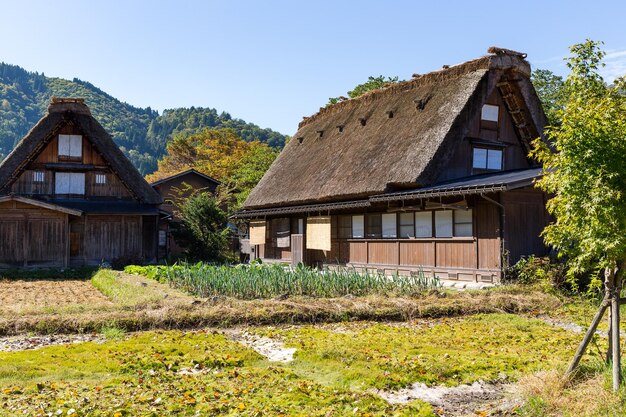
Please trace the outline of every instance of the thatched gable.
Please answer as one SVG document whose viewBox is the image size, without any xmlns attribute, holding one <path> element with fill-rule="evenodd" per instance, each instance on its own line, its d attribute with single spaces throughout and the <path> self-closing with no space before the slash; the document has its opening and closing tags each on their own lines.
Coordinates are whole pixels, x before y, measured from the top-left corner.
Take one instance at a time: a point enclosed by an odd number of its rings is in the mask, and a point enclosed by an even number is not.
<svg viewBox="0 0 626 417">
<path fill-rule="evenodd" d="M 530 67 L 521 54 L 499 48 L 490 49 L 492 55 L 420 76 L 322 109 L 316 114 L 303 120 L 296 133 L 245 202 L 244 209 L 335 201 L 352 200 L 407 187 L 418 187 L 432 184 L 449 159 L 457 141 L 465 136 L 470 118 L 478 112 L 485 99 L 496 87 L 498 79 L 491 75 L 497 72 L 499 77 L 507 71 L 529 84 Z M 540 126 L 542 114 L 540 110 L 531 115 L 534 124 Z M 529 95 L 527 86 L 521 86 L 525 101 Z M 528 108 L 537 106 L 538 102 L 533 95 L 534 104 Z"/>
<path fill-rule="evenodd" d="M 92 115 L 82 99 L 53 98 L 46 115 L 35 125 L 0 164 L 0 194 L 7 194 L 13 182 L 17 179 L 28 163 L 36 158 L 62 127 L 69 123 L 74 124 L 93 145 L 113 171 L 139 201 L 146 204 L 159 204 L 163 201 L 158 194 L 145 180 L 114 142 L 111 137 Z"/>
</svg>

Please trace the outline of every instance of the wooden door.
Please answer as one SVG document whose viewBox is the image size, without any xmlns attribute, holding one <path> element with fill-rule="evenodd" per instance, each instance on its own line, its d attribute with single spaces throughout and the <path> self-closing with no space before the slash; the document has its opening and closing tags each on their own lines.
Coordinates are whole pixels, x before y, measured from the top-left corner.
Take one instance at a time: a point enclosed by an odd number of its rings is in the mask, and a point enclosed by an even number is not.
<svg viewBox="0 0 626 417">
<path fill-rule="evenodd" d="M 296 266 L 299 263 L 303 262 L 304 260 L 303 256 L 304 250 L 303 246 L 304 240 L 303 234 L 291 234 L 291 246 L 292 266 Z"/>
</svg>

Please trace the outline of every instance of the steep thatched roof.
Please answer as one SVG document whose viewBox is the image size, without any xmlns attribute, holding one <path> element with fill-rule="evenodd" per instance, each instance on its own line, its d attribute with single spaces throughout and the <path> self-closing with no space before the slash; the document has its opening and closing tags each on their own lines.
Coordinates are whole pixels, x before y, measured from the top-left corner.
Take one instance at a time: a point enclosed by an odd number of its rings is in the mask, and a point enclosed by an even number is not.
<svg viewBox="0 0 626 417">
<path fill-rule="evenodd" d="M 432 183 L 440 170 L 447 162 L 454 147 L 454 141 L 464 137 L 470 117 L 476 113 L 487 96 L 497 85 L 491 73 L 508 71 L 528 81 L 530 74 L 530 67 L 521 54 L 499 48 L 494 48 L 489 51 L 494 54 L 413 78 L 322 109 L 316 114 L 303 120 L 296 133 L 245 202 L 244 209 L 337 201 L 360 198 L 408 186 L 424 186 Z"/>
<path fill-rule="evenodd" d="M 110 136 L 91 114 L 89 109 L 84 103 L 83 99 L 69 98 L 53 98 L 46 115 L 33 127 L 4 160 L 0 165 L 0 194 L 7 194 L 10 187 L 31 160 L 35 159 L 63 126 L 70 122 L 79 128 L 134 196 L 141 202 L 147 204 L 160 204 L 162 200 L 158 193 L 148 184 L 137 170 L 121 151 Z"/>
</svg>

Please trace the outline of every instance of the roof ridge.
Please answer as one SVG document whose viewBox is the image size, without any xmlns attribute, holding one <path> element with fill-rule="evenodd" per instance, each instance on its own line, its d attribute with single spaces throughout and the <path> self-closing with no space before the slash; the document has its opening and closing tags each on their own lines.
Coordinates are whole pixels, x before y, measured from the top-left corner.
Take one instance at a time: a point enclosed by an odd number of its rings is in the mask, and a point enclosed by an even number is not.
<svg viewBox="0 0 626 417">
<path fill-rule="evenodd" d="M 319 111 L 308 117 L 304 116 L 298 127 L 299 129 L 318 119 L 320 117 L 327 114 L 332 114 L 346 107 L 365 101 L 379 98 L 388 94 L 392 94 L 398 90 L 403 90 L 409 88 L 414 88 L 431 83 L 451 78 L 459 77 L 482 69 L 486 70 L 494 68 L 509 68 L 516 67 L 529 77 L 530 75 L 530 66 L 525 59 L 527 54 L 511 50 L 492 46 L 488 50 L 489 55 L 487 55 L 457 64 L 453 65 L 445 65 L 441 68 L 424 74 L 413 74 L 412 79 L 388 84 L 381 88 L 369 91 L 355 98 L 344 100 L 337 103 L 321 107 Z"/>
</svg>

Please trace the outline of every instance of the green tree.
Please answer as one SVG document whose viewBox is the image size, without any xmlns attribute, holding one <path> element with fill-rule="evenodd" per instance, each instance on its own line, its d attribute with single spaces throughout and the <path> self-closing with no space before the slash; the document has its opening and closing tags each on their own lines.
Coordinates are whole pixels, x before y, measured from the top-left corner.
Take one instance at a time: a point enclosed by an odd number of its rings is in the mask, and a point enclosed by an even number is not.
<svg viewBox="0 0 626 417">
<path fill-rule="evenodd" d="M 174 228 L 172 232 L 177 243 L 186 248 L 186 254 L 190 259 L 217 262 L 221 262 L 228 258 L 226 254 L 230 232 L 227 226 L 227 215 L 219 206 L 215 198 L 210 193 L 202 192 L 185 199 L 180 213 L 181 223 Z"/>
<path fill-rule="evenodd" d="M 232 173 L 224 182 L 220 190 L 221 200 L 227 202 L 229 206 L 229 212 L 234 212 L 240 209 L 250 193 L 260 180 L 278 155 L 277 151 L 265 145 L 258 142 L 251 142 L 248 151 L 238 162 L 236 167 Z"/>
<path fill-rule="evenodd" d="M 563 109 L 556 112 L 562 124 L 546 129 L 547 144 L 539 139 L 534 142 L 534 154 L 544 166 L 545 174 L 537 184 L 553 196 L 548 203 L 548 210 L 557 219 L 543 231 L 546 242 L 556 248 L 569 259 L 570 273 L 584 272 L 596 268 L 614 267 L 617 262 L 622 263 L 626 257 L 626 165 L 623 160 L 626 153 L 626 96 L 620 93 L 620 88 L 625 88 L 624 79 L 617 80 L 614 86 L 608 87 L 598 72 L 604 53 L 600 50 L 598 42 L 588 41 L 570 48 L 574 55 L 568 62 L 571 72 L 564 85 L 567 95 Z"/>
<path fill-rule="evenodd" d="M 626 85 L 624 78 L 615 81 L 614 86 L 607 86 L 599 73 L 604 53 L 600 49 L 600 43 L 588 40 L 584 43 L 571 47 L 572 57 L 567 60 L 571 72 L 564 84 L 566 95 L 563 110 L 556 110 L 556 117 L 561 121 L 560 125 L 549 127 L 546 132 L 547 143 L 535 140 L 533 154 L 544 165 L 544 176 L 537 184 L 553 197 L 548 202 L 547 208 L 556 220 L 543 231 L 545 241 L 556 248 L 560 254 L 568 259 L 568 269 L 570 277 L 577 273 L 604 270 L 605 298 L 568 372 L 573 371 L 607 306 L 611 304 L 612 319 L 614 380 L 614 390 L 619 386 L 619 301 L 626 256 L 626 164 L 623 159 L 626 154 L 626 96 L 622 94 Z M 601 282 L 597 277 L 594 282 L 598 288 Z"/>
<path fill-rule="evenodd" d="M 347 92 L 349 98 L 355 98 L 360 96 L 370 91 L 382 88 L 395 83 L 399 82 L 399 76 L 385 78 L 383 75 L 377 77 L 369 76 L 366 82 L 358 85 L 352 90 Z M 332 105 L 344 100 L 349 99 L 345 97 L 336 97 L 334 98 L 329 98 L 328 105 Z"/>
<path fill-rule="evenodd" d="M 554 126 L 560 124 L 559 115 L 562 110 L 565 103 L 566 94 L 565 89 L 565 84 L 563 77 L 559 76 L 548 70 L 541 69 L 537 69 L 533 71 L 531 76 L 533 84 L 547 116 L 549 125 Z"/>
</svg>

